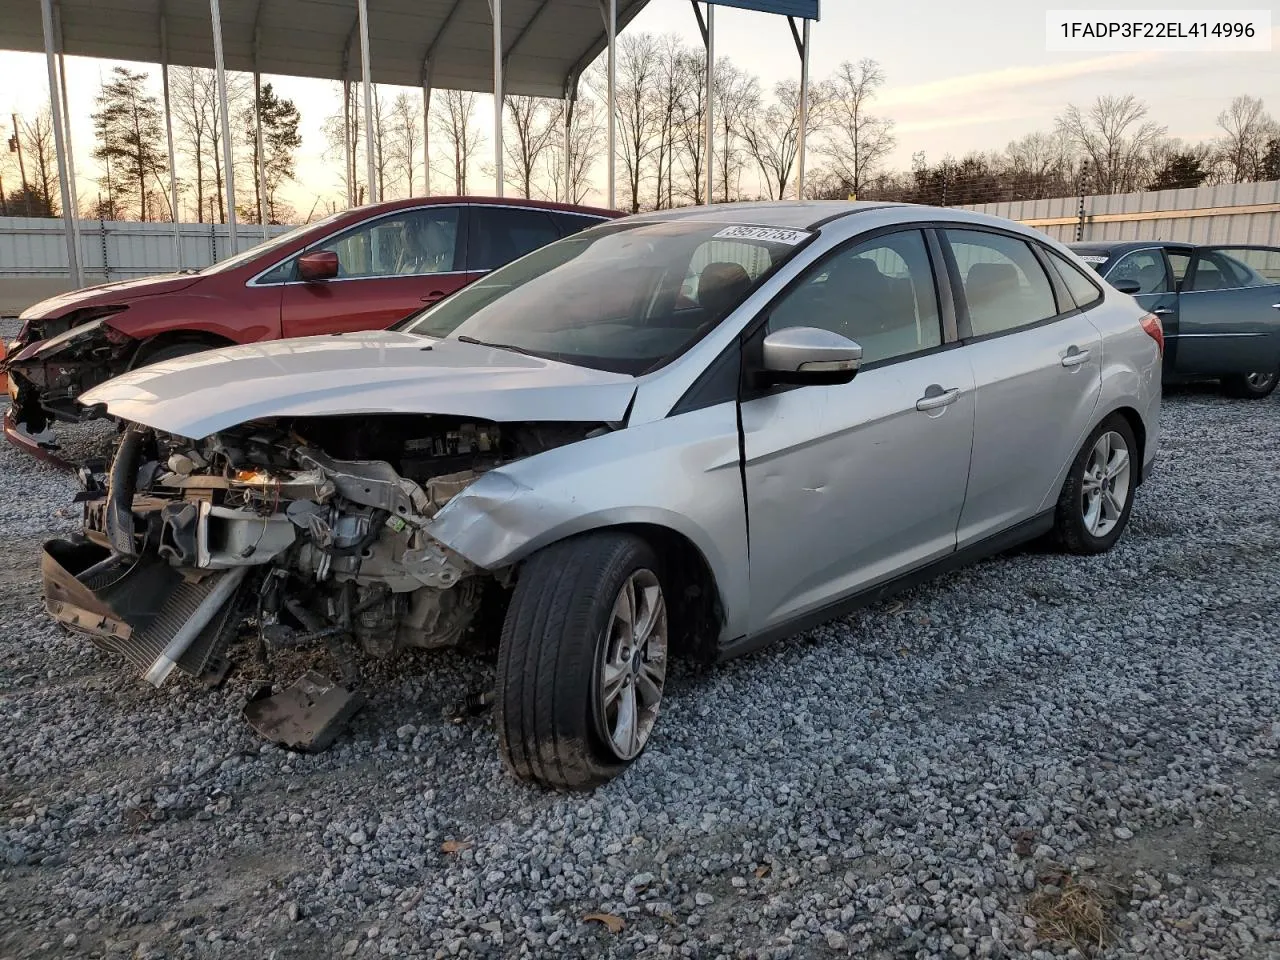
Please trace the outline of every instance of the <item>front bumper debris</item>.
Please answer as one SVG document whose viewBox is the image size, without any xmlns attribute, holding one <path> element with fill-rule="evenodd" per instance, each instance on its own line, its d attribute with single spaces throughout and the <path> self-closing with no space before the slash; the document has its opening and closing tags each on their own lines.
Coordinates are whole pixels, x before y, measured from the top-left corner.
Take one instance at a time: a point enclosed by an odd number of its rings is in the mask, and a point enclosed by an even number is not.
<svg viewBox="0 0 1280 960">
<path fill-rule="evenodd" d="M 243 709 L 244 720 L 263 738 L 288 749 L 306 752 L 321 752 L 329 747 L 337 736 L 367 701 L 364 695 L 327 678 L 315 671 L 307 671 L 289 687 L 278 694 L 251 699 Z"/>
</svg>

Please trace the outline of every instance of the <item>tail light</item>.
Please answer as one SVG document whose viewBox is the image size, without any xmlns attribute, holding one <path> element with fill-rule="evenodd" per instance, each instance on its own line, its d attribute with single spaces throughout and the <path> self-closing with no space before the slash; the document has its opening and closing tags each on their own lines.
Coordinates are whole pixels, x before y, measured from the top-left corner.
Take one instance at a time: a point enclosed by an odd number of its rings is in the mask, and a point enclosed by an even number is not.
<svg viewBox="0 0 1280 960">
<path fill-rule="evenodd" d="M 1150 312 L 1141 318 L 1140 323 L 1143 329 L 1156 343 L 1161 355 L 1163 355 L 1165 344 L 1163 327 L 1160 318 Z"/>
</svg>

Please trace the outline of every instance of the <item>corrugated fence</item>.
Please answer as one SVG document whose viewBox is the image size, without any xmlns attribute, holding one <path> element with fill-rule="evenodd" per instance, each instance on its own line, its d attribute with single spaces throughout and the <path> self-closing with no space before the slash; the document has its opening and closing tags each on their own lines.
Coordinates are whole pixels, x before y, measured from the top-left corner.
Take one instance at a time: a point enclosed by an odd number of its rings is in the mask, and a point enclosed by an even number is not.
<svg viewBox="0 0 1280 960">
<path fill-rule="evenodd" d="M 1079 197 L 974 205 L 971 209 L 1024 222 L 1063 242 L 1081 240 L 1160 240 L 1212 244 L 1247 244 L 1280 245 L 1280 180 L 1177 190 L 1083 197 L 1083 219 Z"/>
<path fill-rule="evenodd" d="M 103 221 L 81 221 L 80 263 L 86 278 L 113 280 L 171 272 L 185 268 L 200 268 L 231 255 L 229 232 L 225 224 L 179 224 L 180 257 L 175 257 L 173 224 Z M 62 220 L 43 218 L 0 217 L 0 277 L 65 277 L 68 273 L 67 249 Z M 262 240 L 261 227 L 240 224 L 238 231 L 239 250 L 244 250 Z M 268 226 L 268 231 L 273 237 L 292 228 L 288 226 Z"/>
</svg>

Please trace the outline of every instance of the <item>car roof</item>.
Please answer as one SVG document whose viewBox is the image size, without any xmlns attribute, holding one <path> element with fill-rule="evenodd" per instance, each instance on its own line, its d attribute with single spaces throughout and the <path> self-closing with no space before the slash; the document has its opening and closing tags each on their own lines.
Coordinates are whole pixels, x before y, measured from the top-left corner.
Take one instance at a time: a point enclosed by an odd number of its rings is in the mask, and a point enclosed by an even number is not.
<svg viewBox="0 0 1280 960">
<path fill-rule="evenodd" d="M 1187 242 L 1159 240 L 1105 240 L 1101 241 L 1077 241 L 1066 244 L 1070 249 L 1078 253 L 1093 253 L 1114 255 L 1133 250 L 1160 247 L 1171 247 L 1194 248 L 1197 244 Z"/>
<path fill-rule="evenodd" d="M 833 221 L 869 211 L 896 208 L 911 212 L 910 220 L 935 220 L 980 225 L 986 225 L 1031 232 L 1028 228 L 1011 220 L 960 208 L 948 208 L 917 204 L 888 202 L 825 200 L 793 201 L 748 201 L 687 207 L 637 214 L 628 219 L 638 222 L 660 222 L 670 220 L 703 220 L 709 223 L 744 224 L 811 230 Z"/>
<path fill-rule="evenodd" d="M 348 209 L 345 213 L 358 216 L 360 220 L 383 213 L 410 208 L 447 204 L 500 205 L 513 207 L 530 208 L 612 218 L 624 216 L 623 212 L 606 208 L 522 198 L 502 198 L 489 196 L 462 195 L 458 196 L 440 196 L 414 197 L 365 205 Z"/>
</svg>

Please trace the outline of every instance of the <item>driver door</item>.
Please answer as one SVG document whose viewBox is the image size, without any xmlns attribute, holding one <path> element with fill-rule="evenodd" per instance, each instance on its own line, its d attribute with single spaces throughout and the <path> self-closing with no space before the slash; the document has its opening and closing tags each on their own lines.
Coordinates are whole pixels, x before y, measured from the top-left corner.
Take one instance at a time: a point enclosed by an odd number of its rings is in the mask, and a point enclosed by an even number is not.
<svg viewBox="0 0 1280 960">
<path fill-rule="evenodd" d="M 953 552 L 965 493 L 975 417 L 973 373 L 959 350 L 944 344 L 934 267 L 922 230 L 901 230 L 837 249 L 812 267 L 775 302 L 753 342 L 756 350 L 766 333 L 788 326 L 817 326 L 848 336 L 864 348 L 864 366 L 849 384 L 777 387 L 744 397 L 741 408 L 748 515 L 752 634 L 794 620 L 886 579 Z"/>
<path fill-rule="evenodd" d="M 340 272 L 333 279 L 310 282 L 294 280 L 283 285 L 281 316 L 284 338 L 385 328 L 466 284 L 468 276 L 461 268 L 463 205 L 432 206 L 399 211 L 358 225 L 309 247 L 308 251 L 330 250 L 338 254 Z"/>
</svg>

